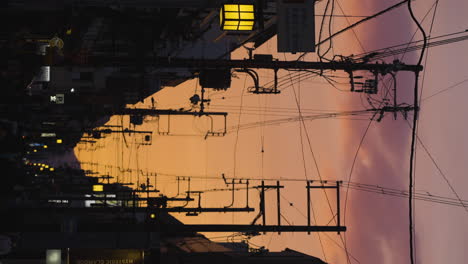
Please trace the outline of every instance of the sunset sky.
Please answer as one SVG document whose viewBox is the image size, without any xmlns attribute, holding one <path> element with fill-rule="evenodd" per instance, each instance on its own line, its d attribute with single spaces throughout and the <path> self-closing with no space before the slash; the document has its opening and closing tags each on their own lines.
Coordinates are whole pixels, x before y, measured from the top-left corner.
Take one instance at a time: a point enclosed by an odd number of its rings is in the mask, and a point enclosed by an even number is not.
<svg viewBox="0 0 468 264">
<path fill-rule="evenodd" d="M 282 179 L 313 179 L 342 180 L 403 190 L 407 191 L 412 112 L 407 121 L 400 114 L 396 121 L 388 113 L 381 122 L 370 122 L 369 116 L 318 119 L 305 122 L 306 128 L 301 127 L 301 122 L 290 122 L 272 126 L 260 126 L 249 129 L 232 130 L 224 137 L 204 137 L 209 125 L 207 117 L 171 117 L 171 136 L 157 135 L 158 121 L 150 118 L 138 129 L 155 131 L 151 146 L 138 145 L 139 137 L 126 137 L 126 144 L 120 134 L 99 140 L 95 145 L 79 145 L 74 149 L 79 161 L 101 164 L 97 165 L 83 164 L 83 168 L 119 176 L 121 182 L 143 182 L 147 178 L 140 174 L 118 170 L 126 168 L 158 173 L 157 182 L 153 176 L 150 180 L 165 194 L 172 196 L 177 194 L 176 176 L 200 176 L 192 181 L 192 191 L 226 187 L 221 178 L 222 172 L 229 178 Z M 418 135 L 425 148 L 418 143 L 416 159 L 416 190 L 434 195 L 457 198 L 447 183 L 448 181 L 461 199 L 467 199 L 468 178 L 464 174 L 468 168 L 468 148 L 465 101 L 468 95 L 468 76 L 465 65 L 468 60 L 468 43 L 459 42 L 429 49 L 421 80 L 422 98 Z M 268 234 L 252 238 L 251 243 L 279 251 L 286 247 L 319 257 L 330 263 L 347 263 L 343 245 L 345 239 L 352 263 L 409 263 L 408 212 L 406 199 L 381 194 L 362 192 L 342 187 L 342 217 L 348 229 L 345 236 L 334 233 L 322 234 Z M 330 112 L 337 112 L 370 108 L 362 94 L 349 92 L 349 81 L 344 73 L 330 72 L 338 82 L 335 89 L 320 77 L 295 79 L 292 86 L 287 72 L 283 70 L 280 74 L 285 82 L 280 95 L 252 95 L 245 88 L 253 85 L 252 80 L 241 73 L 237 72 L 230 89 L 225 92 L 210 91 L 209 95 L 212 100 L 208 111 L 228 111 L 228 127 L 250 123 L 298 116 L 298 102 L 304 116 Z M 415 218 L 417 263 L 464 263 L 468 257 L 466 251 L 468 240 L 468 209 L 416 200 Z M 422 38 L 410 17 L 406 4 L 383 16 L 365 23 L 333 39 L 333 49 L 328 56 L 357 54 L 408 42 L 416 31 L 415 41 Z M 435 1 L 413 1 L 415 13 L 419 21 L 429 12 L 422 25 L 431 37 L 468 30 L 468 1 L 439 1 L 432 31 L 430 31 Z M 284 182 L 282 206 L 283 216 L 292 224 L 305 225 L 306 202 L 305 182 Z M 166 88 L 153 96 L 159 109 L 190 108 L 189 99 L 200 88 L 195 79 L 173 88 Z M 335 9 L 336 15 L 371 15 L 399 1 L 366 0 L 337 1 Z M 250 223 L 256 213 L 240 214 L 203 215 L 196 217 L 180 217 L 186 223 Z M 313 205 L 318 225 L 327 225 L 336 211 L 331 212 L 323 192 L 317 190 L 313 195 Z M 412 104 L 414 75 L 399 73 L 397 77 L 398 102 Z M 203 206 L 227 206 L 231 201 L 230 192 L 213 192 L 204 195 Z M 272 53 L 275 58 L 293 60 L 299 55 L 276 53 L 276 37 L 255 51 L 259 54 Z M 275 193 L 268 192 L 268 224 L 276 224 Z M 399 58 L 406 64 L 415 64 L 421 50 L 387 58 L 387 63 Z M 333 31 L 339 30 L 360 18 L 334 17 Z M 260 84 L 272 81 L 272 71 L 259 71 Z M 128 118 L 114 117 L 107 124 L 128 126 Z M 368 130 L 361 146 L 350 179 L 350 172 L 356 151 L 368 126 Z M 244 192 L 237 192 L 235 206 L 245 206 Z M 232 53 L 232 58 L 245 58 L 248 54 L 243 48 Z M 258 207 L 257 193 L 252 191 L 250 205 Z M 316 13 L 322 15 L 326 0 L 317 4 Z M 333 210 L 336 210 L 333 192 L 327 192 Z M 392 89 L 391 76 L 385 75 L 382 81 Z M 426 151 L 428 151 L 447 179 L 441 175 Z M 317 61 L 316 53 L 305 56 L 308 61 Z M 160 118 L 161 129 L 165 129 L 166 116 Z M 321 17 L 316 17 L 317 35 Z M 219 234 L 207 234 L 207 237 L 219 237 Z M 150 106 L 150 99 L 140 106 Z M 213 240 L 226 242 L 224 237 Z"/>
</svg>

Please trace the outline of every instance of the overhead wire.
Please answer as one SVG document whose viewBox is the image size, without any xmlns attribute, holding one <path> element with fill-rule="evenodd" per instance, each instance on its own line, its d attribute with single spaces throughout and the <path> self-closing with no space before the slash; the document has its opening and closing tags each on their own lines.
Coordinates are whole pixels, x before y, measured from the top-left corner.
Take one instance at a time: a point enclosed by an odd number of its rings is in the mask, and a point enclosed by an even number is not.
<svg viewBox="0 0 468 264">
<path fill-rule="evenodd" d="M 468 213 L 468 206 L 466 206 L 464 202 L 453 186 L 448 179 L 446 175 L 442 170 L 441 168 L 435 160 L 433 156 L 429 151 L 425 145 L 422 141 L 419 136 L 417 136 L 417 140 L 419 144 L 423 148 L 425 152 L 428 156 L 433 164 L 435 166 L 439 173 L 443 178 L 452 192 L 456 197 L 457 201 L 462 205 L 467 213 Z"/>
<path fill-rule="evenodd" d="M 449 87 L 443 89 L 429 96 L 422 98 L 422 101 L 425 101 L 429 99 L 442 93 L 457 87 L 462 84 L 468 82 L 468 78 L 467 78 L 463 80 L 454 84 L 449 86 Z"/>
<path fill-rule="evenodd" d="M 376 59 L 380 59 L 388 56 L 395 55 L 407 52 L 412 51 L 411 48 L 416 48 L 420 49 L 423 45 L 417 44 L 425 42 L 422 40 L 415 40 L 414 42 L 412 37 L 410 41 L 404 43 L 373 50 L 362 53 L 348 56 L 353 59 L 365 58 Z M 450 38 L 446 38 L 456 35 L 464 34 L 464 35 L 468 34 L 466 30 L 462 30 L 464 31 L 459 31 L 445 34 L 433 37 L 428 37 L 428 41 L 431 40 L 435 40 L 432 42 L 428 42 L 428 47 L 436 46 L 439 44 L 445 44 L 444 42 L 448 41 L 450 43 L 463 40 L 466 36 L 462 36 Z M 430 9 L 426 14 L 424 18 L 426 18 L 430 11 Z M 441 38 L 443 40 L 437 40 Z M 377 57 L 381 55 L 383 57 Z"/>
<path fill-rule="evenodd" d="M 326 18 L 324 15 L 321 20 L 319 32 L 318 37 L 319 43 L 323 42 L 322 41 L 322 37 L 324 26 L 324 25 Z M 321 49 L 321 45 L 316 45 L 317 49 L 317 54 L 319 58 L 320 61 L 322 61 Z M 330 3 L 333 0 L 327 0 L 326 5 L 324 11 L 325 16 L 327 14 Z M 299 56 L 298 61 L 303 57 Z M 304 55 L 306 54 L 305 52 Z"/>
<path fill-rule="evenodd" d="M 303 126 L 306 137 L 311 155 L 317 172 L 317 176 L 322 180 L 322 178 L 318 164 L 315 154 L 313 150 L 312 145 L 307 128 L 304 121 L 302 114 L 301 109 L 296 92 L 296 91 L 293 84 L 291 84 L 293 90 L 295 102 L 298 109 L 299 118 L 302 125 Z M 333 214 L 333 209 L 332 209 L 330 201 L 327 194 L 324 189 L 324 194 L 329 208 L 331 213 Z M 325 260 L 327 259 L 325 254 L 324 256 Z M 318 234 L 319 236 L 320 238 L 320 234 Z M 313 211 L 313 206 L 312 209 Z"/>
<path fill-rule="evenodd" d="M 309 180 L 308 178 L 307 169 L 304 150 L 303 134 L 303 130 L 302 123 L 298 123 L 299 127 L 300 141 L 301 149 L 303 164 L 304 172 L 304 176 L 307 181 Z M 294 95 L 297 102 L 298 115 L 299 119 L 302 115 L 301 108 L 301 104 L 300 100 L 301 96 L 300 91 L 301 93 L 301 83 L 299 80 L 298 91 L 298 96 L 296 96 L 295 90 L 293 85 L 293 87 Z M 317 235 L 322 251 L 325 261 L 327 261 L 327 259 L 322 239 L 319 233 L 317 233 Z M 311 205 L 312 213 L 315 223 L 317 223 L 316 215 L 314 210 L 313 205 Z"/>
<path fill-rule="evenodd" d="M 421 90 L 419 95 L 419 99 L 418 106 L 415 105 L 415 112 L 414 119 L 417 119 L 417 111 L 416 107 L 421 107 L 421 101 L 424 88 L 424 84 L 427 68 L 426 68 L 429 52 L 429 50 L 426 51 L 423 69 L 425 69 L 423 73 L 421 86 Z M 439 0 L 436 0 L 433 14 L 429 32 L 429 36 L 425 36 L 425 32 L 423 32 L 423 36 L 426 41 L 424 43 L 427 46 L 423 48 L 427 47 L 428 43 L 427 39 L 432 33 L 434 23 L 437 11 Z M 414 187 L 416 184 L 416 179 L 417 173 L 416 175 L 417 152 L 416 147 L 417 149 L 417 143 L 414 152 L 414 164 L 413 181 Z M 444 178 L 456 196 L 460 199 L 458 195 L 453 188 L 445 176 L 442 174 Z M 416 246 L 414 249 L 414 257 L 416 263 L 417 261 Z M 416 205 L 413 201 L 413 217 L 414 219 Z M 418 63 L 420 66 L 423 59 L 424 54 L 421 54 L 420 60 Z M 416 138 L 419 140 L 418 132 L 416 126 L 415 130 Z M 413 236 L 415 236 L 415 228 L 413 228 Z M 409 5 L 410 12 L 412 12 L 411 7 Z M 426 151 L 431 158 L 433 157 Z M 419 24 L 420 29 L 423 28 Z M 464 206 L 465 210 L 468 209 Z M 425 151 L 427 149 L 424 147 Z M 439 167 L 436 165 L 437 169 Z"/>
<path fill-rule="evenodd" d="M 413 186 L 414 170 L 414 161 L 417 135 L 418 119 L 418 102 L 419 104 L 418 97 L 419 72 L 415 72 L 414 99 L 414 111 L 412 132 L 411 139 L 410 159 L 409 178 L 409 230 L 410 256 L 410 260 L 411 264 L 415 264 L 414 247 L 414 232 L 413 227 L 414 216 L 413 207 L 413 192 L 414 184 Z M 417 63 L 417 65 L 421 65 L 423 60 L 425 51 L 427 44 L 427 37 L 424 29 L 416 18 L 412 8 L 411 1 L 408 1 L 408 5 L 407 5 L 410 16 L 421 32 L 424 41 L 424 45 Z"/>
<path fill-rule="evenodd" d="M 343 182 L 343 186 L 345 186 L 351 189 L 366 192 L 396 197 L 407 198 L 409 197 L 409 193 L 407 190 L 403 190 L 376 185 L 359 183 L 353 182 Z M 468 204 L 468 200 L 461 200 L 443 196 L 432 194 L 427 191 L 414 191 L 414 199 L 417 200 L 446 205 L 460 207 L 466 207 Z"/>
<path fill-rule="evenodd" d="M 412 42 L 418 31 L 420 31 L 422 27 L 420 27 L 420 23 L 423 23 L 434 7 L 435 7 L 436 3 L 434 0 L 434 2 L 430 9 L 427 11 L 421 20 L 421 22 L 417 22 L 417 19 L 415 22 L 415 18 L 416 19 L 412 10 L 410 0 L 408 3 L 408 10 L 410 14 L 411 19 L 416 23 L 417 27 L 417 28 L 412 35 L 412 36 L 410 39 L 406 48 L 409 48 L 410 43 Z M 427 36 L 421 40 L 419 40 L 423 42 L 423 44 L 422 48 L 425 49 L 427 48 L 427 40 L 428 42 Z M 402 61 L 407 53 L 406 51 L 405 51 L 400 59 Z M 422 57 L 420 56 L 419 61 L 420 59 L 422 63 Z M 420 53 L 424 55 L 424 52 L 423 51 Z M 425 32 L 424 35 L 425 37 Z"/>
<path fill-rule="evenodd" d="M 240 101 L 240 105 L 239 109 L 240 113 L 238 119 L 238 128 L 236 132 L 236 136 L 234 146 L 234 160 L 233 167 L 234 165 L 233 171 L 233 175 L 234 179 L 236 177 L 237 159 L 237 148 L 238 144 L 240 127 L 242 110 L 243 106 L 243 97 L 241 96 Z M 241 90 L 242 96 L 245 91 L 246 87 L 246 85 L 247 75 L 245 75 L 244 84 L 242 91 Z"/>
<path fill-rule="evenodd" d="M 281 198 L 285 200 L 289 205 L 289 206 L 294 208 L 304 219 L 307 219 L 307 216 L 289 200 L 281 194 Z M 345 248 L 329 236 L 325 233 L 322 234 L 329 238 L 332 242 L 340 248 L 340 249 L 345 250 Z M 357 263 L 360 263 L 360 261 L 350 253 L 348 251 L 349 256 L 354 259 Z M 325 256 L 325 249 L 324 249 L 322 241 L 320 239 L 320 243 L 322 250 L 322 251 Z M 314 221 L 317 225 L 317 221 L 315 218 L 315 213 L 313 209 L 312 211 L 312 215 L 314 219 Z"/>
<path fill-rule="evenodd" d="M 227 129 L 228 133 L 234 131 L 254 128 L 259 126 L 263 126 L 267 125 L 269 126 L 273 125 L 277 125 L 285 123 L 296 122 L 304 122 L 307 120 L 314 120 L 328 118 L 344 117 L 355 116 L 363 116 L 372 115 L 375 109 L 366 109 L 368 110 L 348 111 L 344 111 L 342 112 L 317 114 L 298 117 L 293 117 L 278 119 L 274 119 L 262 122 L 258 122 L 246 123 L 238 126 L 228 127 Z"/>
<path fill-rule="evenodd" d="M 390 196 L 407 198 L 410 193 L 406 190 L 398 189 L 371 184 L 356 182 L 340 181 L 342 186 L 356 190 Z M 415 199 L 418 200 L 446 205 L 462 207 L 464 206 L 468 206 L 468 200 L 462 200 L 458 198 L 452 198 L 434 194 L 424 190 L 414 191 Z M 195 180 L 197 179 L 202 180 L 206 179 L 209 180 L 223 181 L 220 177 L 200 176 L 183 176 L 172 174 L 139 171 L 143 176 L 153 176 L 157 174 L 163 177 L 170 177 L 174 179 L 177 177 Z M 232 191 L 232 188 L 209 188 L 209 189 L 198 190 L 205 193 L 214 192 L 227 192 Z M 89 165 L 96 166 L 98 171 L 100 166 L 105 166 L 105 168 L 111 168 L 115 167 L 111 165 L 103 165 L 98 163 L 82 162 L 83 165 Z M 288 178 L 279 180 L 285 182 L 305 182 L 304 178 Z M 327 180 L 320 183 L 326 186 L 336 186 L 337 181 L 333 180 Z M 245 181 L 249 180 L 251 182 L 260 181 L 263 179 L 248 178 L 234 179 L 236 181 Z M 233 190 L 238 191 L 246 190 L 248 187 L 237 187 Z M 280 196 L 291 205 L 291 202 L 283 195 Z M 279 179 L 264 179 L 267 181 L 276 181 Z M 131 169 L 127 171 L 135 171 L 137 170 Z M 232 180 L 231 178 L 227 178 L 227 180 Z M 314 181 L 321 182 L 318 180 L 311 180 Z M 175 181 L 169 181 L 172 183 Z"/>
<path fill-rule="evenodd" d="M 381 15 L 409 1 L 410 0 L 404 0 L 375 14 L 367 17 L 340 30 L 334 33 L 326 39 L 322 40 L 319 33 L 319 37 L 319 41 L 320 42 L 316 43 L 316 47 L 318 48 L 324 43 L 328 41 L 338 35 L 342 33 L 355 27 L 356 26 L 376 17 Z M 342 12 L 344 15 L 344 13 L 338 0 L 338 5 Z M 307 53 L 305 53 L 300 56 L 299 56 L 298 60 L 302 58 Z M 349 24 L 349 20 L 346 18 L 348 22 Z M 357 39 L 357 34 L 356 37 Z M 362 43 L 361 46 L 362 48 Z"/>
<path fill-rule="evenodd" d="M 354 29 L 354 27 L 364 22 L 374 18 L 387 12 L 399 6 L 409 0 L 404 0 L 392 6 L 364 19 L 357 22 L 351 25 L 348 18 L 346 18 L 346 22 L 347 21 L 349 26 L 335 33 L 329 37 L 330 39 L 350 29 L 351 29 L 354 36 L 356 40 L 360 46 L 363 51 L 365 51 L 365 49 L 357 34 Z M 346 240 L 346 234 L 345 232 L 344 237 L 344 238 L 340 235 L 341 242 L 343 243 L 344 251 L 345 251 L 348 263 L 349 264 L 351 263 L 350 256 L 347 245 Z M 343 15 L 345 15 L 343 8 L 341 6 L 339 0 L 338 2 L 338 6 Z M 369 128 L 371 121 L 372 123 L 372 118 L 371 118 L 368 126 Z M 316 44 L 320 46 L 320 42 Z M 346 194 L 347 196 L 348 194 L 348 190 Z M 369 95 L 368 98 L 370 97 Z"/>
<path fill-rule="evenodd" d="M 366 127 L 359 143 L 355 153 L 353 159 L 348 177 L 348 182 L 350 182 L 354 169 L 357 159 L 359 152 L 364 142 L 364 140 L 366 136 L 373 121 L 373 118 L 371 118 Z M 344 208 L 344 215 L 343 219 L 345 225 L 346 222 L 347 211 L 347 207 L 348 201 L 349 191 L 347 190 L 345 195 Z"/>
</svg>

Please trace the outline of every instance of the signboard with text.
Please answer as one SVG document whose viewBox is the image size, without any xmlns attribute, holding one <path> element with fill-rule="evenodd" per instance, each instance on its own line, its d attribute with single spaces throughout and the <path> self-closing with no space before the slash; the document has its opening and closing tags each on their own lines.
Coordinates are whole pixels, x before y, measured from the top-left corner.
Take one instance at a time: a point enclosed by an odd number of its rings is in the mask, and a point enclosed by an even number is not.
<svg viewBox="0 0 468 264">
<path fill-rule="evenodd" d="M 143 251 L 134 249 L 69 249 L 69 264 L 143 264 Z"/>
</svg>

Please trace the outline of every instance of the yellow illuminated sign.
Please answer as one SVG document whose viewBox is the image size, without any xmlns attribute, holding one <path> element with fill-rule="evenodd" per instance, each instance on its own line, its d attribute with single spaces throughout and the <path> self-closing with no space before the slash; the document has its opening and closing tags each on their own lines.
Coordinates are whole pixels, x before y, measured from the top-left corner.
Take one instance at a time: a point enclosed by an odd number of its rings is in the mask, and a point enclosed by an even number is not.
<svg viewBox="0 0 468 264">
<path fill-rule="evenodd" d="M 224 4 L 220 12 L 220 25 L 222 30 L 233 31 L 244 31 L 253 30 L 255 22 L 255 14 L 254 9 L 255 11 L 254 5 L 250 4 Z"/>
<path fill-rule="evenodd" d="M 96 192 L 102 192 L 103 190 L 103 185 L 93 185 L 93 191 Z"/>
</svg>

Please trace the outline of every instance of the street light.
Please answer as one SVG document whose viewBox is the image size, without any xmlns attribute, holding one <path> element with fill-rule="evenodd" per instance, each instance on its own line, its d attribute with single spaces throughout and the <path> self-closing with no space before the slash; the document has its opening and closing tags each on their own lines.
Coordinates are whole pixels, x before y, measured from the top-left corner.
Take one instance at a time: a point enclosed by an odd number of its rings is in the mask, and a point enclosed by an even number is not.
<svg viewBox="0 0 468 264">
<path fill-rule="evenodd" d="M 255 14 L 254 9 L 255 11 L 254 5 L 250 4 L 224 4 L 220 11 L 220 26 L 222 30 L 231 31 L 246 31 L 253 30 L 255 22 Z"/>
</svg>

